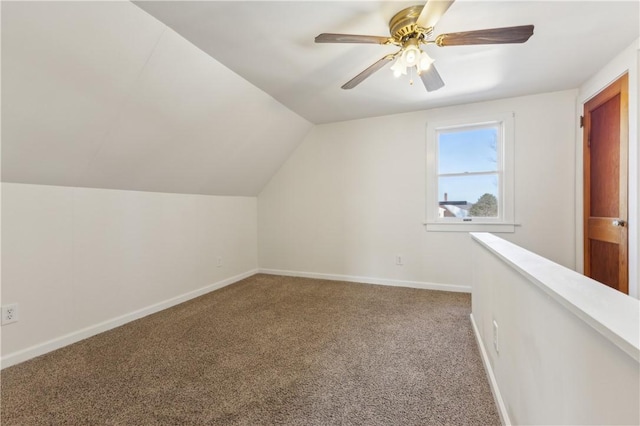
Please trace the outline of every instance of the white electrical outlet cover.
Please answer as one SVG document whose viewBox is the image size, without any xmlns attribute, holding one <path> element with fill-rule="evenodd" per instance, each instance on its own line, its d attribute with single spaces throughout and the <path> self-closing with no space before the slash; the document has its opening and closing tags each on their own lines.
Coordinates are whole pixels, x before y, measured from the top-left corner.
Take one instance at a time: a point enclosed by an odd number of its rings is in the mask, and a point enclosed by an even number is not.
<svg viewBox="0 0 640 426">
<path fill-rule="evenodd" d="M 1 322 L 2 325 L 13 323 L 18 321 L 18 304 L 11 304 L 9 305 L 2 306 L 2 310 L 1 315 L 2 315 Z"/>
</svg>

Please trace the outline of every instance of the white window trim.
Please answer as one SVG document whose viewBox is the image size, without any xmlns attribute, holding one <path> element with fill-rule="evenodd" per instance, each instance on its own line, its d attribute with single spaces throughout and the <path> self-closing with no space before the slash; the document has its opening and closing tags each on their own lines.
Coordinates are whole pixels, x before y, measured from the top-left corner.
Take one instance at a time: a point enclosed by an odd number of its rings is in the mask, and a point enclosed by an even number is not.
<svg viewBox="0 0 640 426">
<path fill-rule="evenodd" d="M 513 112 L 464 117 L 453 120 L 446 120 L 427 123 L 426 164 L 426 219 L 424 223 L 427 231 L 462 232 L 515 232 L 515 217 L 514 165 L 515 143 L 515 116 Z M 499 155 L 500 165 L 499 170 L 501 186 L 499 196 L 501 217 L 495 219 L 489 218 L 474 218 L 470 221 L 464 221 L 460 218 L 438 218 L 437 212 L 438 198 L 437 186 L 438 182 L 437 156 L 437 131 L 448 128 L 463 127 L 470 127 L 501 121 L 503 132 Z"/>
</svg>

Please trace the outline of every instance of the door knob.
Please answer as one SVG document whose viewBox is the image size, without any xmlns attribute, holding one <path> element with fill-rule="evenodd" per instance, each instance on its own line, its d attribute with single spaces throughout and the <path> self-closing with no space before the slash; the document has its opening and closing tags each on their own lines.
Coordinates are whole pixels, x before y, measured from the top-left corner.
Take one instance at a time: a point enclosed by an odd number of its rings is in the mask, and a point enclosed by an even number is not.
<svg viewBox="0 0 640 426">
<path fill-rule="evenodd" d="M 623 220 L 621 219 L 617 219 L 612 221 L 612 225 L 615 226 L 624 227 L 626 224 L 627 223 Z"/>
</svg>

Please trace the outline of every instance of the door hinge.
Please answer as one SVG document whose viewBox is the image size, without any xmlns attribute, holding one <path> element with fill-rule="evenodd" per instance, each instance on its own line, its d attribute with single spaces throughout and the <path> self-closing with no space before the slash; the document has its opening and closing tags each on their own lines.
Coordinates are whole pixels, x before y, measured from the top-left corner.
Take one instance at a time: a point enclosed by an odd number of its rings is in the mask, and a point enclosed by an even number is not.
<svg viewBox="0 0 640 426">
<path fill-rule="evenodd" d="M 583 128 L 584 126 L 584 116 L 580 116 L 580 128 Z"/>
</svg>

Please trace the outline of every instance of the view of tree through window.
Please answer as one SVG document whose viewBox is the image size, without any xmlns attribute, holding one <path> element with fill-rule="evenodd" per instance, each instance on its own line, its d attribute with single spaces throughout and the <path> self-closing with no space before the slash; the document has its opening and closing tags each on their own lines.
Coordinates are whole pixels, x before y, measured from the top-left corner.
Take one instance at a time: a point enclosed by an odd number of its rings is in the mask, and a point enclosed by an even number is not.
<svg viewBox="0 0 640 426">
<path fill-rule="evenodd" d="M 479 198 L 471 207 L 469 210 L 469 216 L 482 217 L 493 217 L 497 216 L 498 210 L 497 205 L 497 201 L 496 196 L 492 194 L 486 193 Z"/>
<path fill-rule="evenodd" d="M 438 199 L 439 217 L 469 218 L 474 217 L 495 218 L 499 216 L 499 185 L 500 175 L 499 164 L 498 139 L 500 135 L 500 123 L 492 123 L 491 124 L 438 130 L 437 135 Z"/>
</svg>

